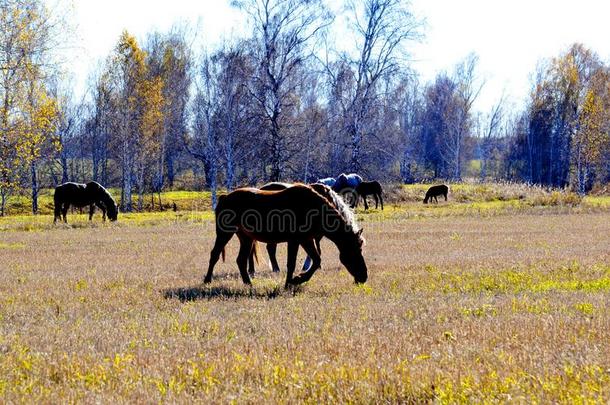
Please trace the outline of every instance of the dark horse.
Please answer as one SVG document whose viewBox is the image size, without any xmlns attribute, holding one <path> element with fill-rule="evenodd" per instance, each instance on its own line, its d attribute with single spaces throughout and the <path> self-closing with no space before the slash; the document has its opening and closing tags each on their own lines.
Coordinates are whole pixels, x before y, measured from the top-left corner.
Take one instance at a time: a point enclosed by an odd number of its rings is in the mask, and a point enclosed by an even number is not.
<svg viewBox="0 0 610 405">
<path fill-rule="evenodd" d="M 368 210 L 368 206 L 366 197 L 369 195 L 373 195 L 375 200 L 375 208 L 378 209 L 378 203 L 381 202 L 381 208 L 383 211 L 383 206 L 382 189 L 381 184 L 377 181 L 362 181 L 356 188 L 356 197 L 357 195 L 356 206 L 358 205 L 359 196 L 363 198 L 365 210 Z"/>
<path fill-rule="evenodd" d="M 445 201 L 447 201 L 448 189 L 449 191 L 448 186 L 444 185 L 435 185 L 437 186 L 432 186 L 427 190 L 423 203 L 427 204 L 433 197 L 438 204 L 438 201 L 437 196 L 439 196 L 443 195 L 445 199 Z"/>
<path fill-rule="evenodd" d="M 352 223 L 356 223 L 352 213 L 342 198 L 328 186 L 320 183 L 308 184 L 312 189 L 327 199 L 327 201 L 335 207 L 347 222 Z M 279 272 L 280 270 L 276 257 L 277 243 L 268 243 L 266 246 L 273 272 Z M 260 190 L 280 191 L 292 186 L 294 184 L 278 182 L 272 182 L 266 184 L 260 188 Z M 249 259 L 249 274 L 252 275 L 255 273 L 254 260 L 256 257 L 256 242 L 255 240 L 252 253 Z M 308 270 L 311 265 L 311 259 L 308 255 L 301 270 Z M 320 242 L 322 237 L 314 239 L 318 253 L 321 253 Z"/>
<path fill-rule="evenodd" d="M 105 188 L 96 182 L 91 182 L 84 184 L 69 182 L 60 185 L 55 188 L 54 199 L 54 223 L 63 216 L 63 221 L 67 223 L 66 215 L 70 206 L 79 207 L 89 206 L 89 220 L 91 220 L 96 206 L 102 210 L 104 221 L 106 218 L 106 213 L 111 221 L 116 221 L 118 214 L 118 208 L 113 198 Z"/>
<path fill-rule="evenodd" d="M 219 197 L 216 209 L 216 241 L 210 255 L 208 271 L 204 279 L 205 284 L 211 282 L 214 268 L 222 253 L 224 259 L 224 248 L 235 233 L 239 237 L 240 247 L 237 262 L 243 282 L 247 284 L 252 284 L 246 267 L 255 240 L 267 243 L 288 243 L 286 288 L 291 284 L 300 284 L 309 280 L 321 263 L 320 256 L 314 242 L 316 238 L 327 237 L 339 248 L 340 260 L 354 278 L 357 283 L 364 283 L 367 279 L 367 268 L 362 253 L 363 239 L 356 225 L 346 221 L 336 208 L 325 198 L 306 185 L 297 184 L 280 191 L 269 191 L 250 188 L 238 189 L 227 195 Z M 299 245 L 312 259 L 312 265 L 308 271 L 293 278 Z"/>
</svg>

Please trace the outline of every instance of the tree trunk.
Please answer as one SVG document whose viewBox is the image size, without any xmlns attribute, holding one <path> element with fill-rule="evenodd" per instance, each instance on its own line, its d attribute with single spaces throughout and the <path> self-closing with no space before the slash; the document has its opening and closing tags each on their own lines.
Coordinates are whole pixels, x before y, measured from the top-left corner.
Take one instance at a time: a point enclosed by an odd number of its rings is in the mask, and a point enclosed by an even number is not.
<svg viewBox="0 0 610 405">
<path fill-rule="evenodd" d="M 273 119 L 271 126 L 271 166 L 270 181 L 275 182 L 281 181 L 283 173 L 282 150 L 282 139 L 279 132 L 279 126 L 276 119 Z"/>
<path fill-rule="evenodd" d="M 0 217 L 4 217 L 5 215 L 6 200 L 7 194 L 3 189 L 0 193 Z"/>
<path fill-rule="evenodd" d="M 31 164 L 32 192 L 32 213 L 37 215 L 38 211 L 38 190 L 37 175 L 36 164 L 33 160 Z"/>
<path fill-rule="evenodd" d="M 68 170 L 68 163 L 67 158 L 63 152 L 61 155 L 62 177 L 61 183 L 65 183 L 69 181 Z"/>
</svg>

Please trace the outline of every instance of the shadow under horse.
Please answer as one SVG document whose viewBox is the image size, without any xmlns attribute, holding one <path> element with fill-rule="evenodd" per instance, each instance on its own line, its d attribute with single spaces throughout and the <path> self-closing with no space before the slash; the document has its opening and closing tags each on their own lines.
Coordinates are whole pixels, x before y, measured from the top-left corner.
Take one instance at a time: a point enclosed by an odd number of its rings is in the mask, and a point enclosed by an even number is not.
<svg viewBox="0 0 610 405">
<path fill-rule="evenodd" d="M 309 280 L 321 264 L 321 258 L 313 240 L 326 237 L 336 245 L 340 253 L 340 260 L 357 283 L 367 282 L 367 267 L 362 254 L 363 238 L 355 223 L 348 223 L 335 207 L 309 186 L 298 184 L 279 191 L 271 191 L 248 188 L 238 189 L 227 195 L 219 197 L 216 209 L 216 240 L 210 255 L 208 270 L 203 283 L 211 283 L 214 267 L 222 254 L 224 260 L 225 246 L 236 233 L 241 244 L 236 261 L 244 284 L 251 284 L 247 268 L 248 259 L 252 251 L 254 241 L 269 243 L 288 243 L 286 286 L 300 284 Z M 312 265 L 309 270 L 293 278 L 299 245 L 312 258 Z"/>
<path fill-rule="evenodd" d="M 55 188 L 54 199 L 54 224 L 60 217 L 67 224 L 67 213 L 70 206 L 81 208 L 89 205 L 89 220 L 91 220 L 96 206 L 102 211 L 104 221 L 106 218 L 106 213 L 111 221 L 117 220 L 118 214 L 118 206 L 108 191 L 98 183 L 93 181 L 84 184 L 69 182 L 61 184 Z"/>
</svg>

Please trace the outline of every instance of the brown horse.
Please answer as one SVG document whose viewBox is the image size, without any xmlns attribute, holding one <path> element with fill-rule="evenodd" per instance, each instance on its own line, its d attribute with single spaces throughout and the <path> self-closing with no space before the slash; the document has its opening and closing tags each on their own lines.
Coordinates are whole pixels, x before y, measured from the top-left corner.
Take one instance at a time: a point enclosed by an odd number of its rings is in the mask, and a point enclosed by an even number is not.
<svg viewBox="0 0 610 405">
<path fill-rule="evenodd" d="M 328 186 L 320 183 L 313 183 L 308 185 L 321 195 L 338 210 L 345 220 L 351 223 L 355 223 L 352 213 L 343 199 Z M 269 242 L 266 246 L 273 272 L 279 272 L 280 268 L 276 258 L 277 244 Z M 279 191 L 292 186 L 294 184 L 278 182 L 270 182 L 259 188 L 262 190 Z M 249 262 L 248 271 L 250 275 L 254 275 L 255 271 L 254 261 L 257 259 L 256 246 L 256 241 L 254 241 L 253 250 L 249 258 Z M 308 270 L 311 265 L 311 259 L 308 255 L 303 264 L 302 270 Z M 314 240 L 318 253 L 322 253 L 320 245 L 321 237 Z"/>
<path fill-rule="evenodd" d="M 89 220 L 91 220 L 96 206 L 102 211 L 104 221 L 106 218 L 106 212 L 111 221 L 117 220 L 118 214 L 118 206 L 112 197 L 106 189 L 98 183 L 93 181 L 86 184 L 82 184 L 70 182 L 59 185 L 55 188 L 54 199 L 54 223 L 63 217 L 63 221 L 67 223 L 67 212 L 70 206 L 81 208 L 89 205 Z"/>
<path fill-rule="evenodd" d="M 437 196 L 439 196 L 443 195 L 445 199 L 447 202 L 448 189 L 449 191 L 448 186 L 444 185 L 435 185 L 437 186 L 432 186 L 427 190 L 423 203 L 427 204 L 433 197 L 435 200 L 437 204 L 438 202 Z"/>
<path fill-rule="evenodd" d="M 291 187 L 278 191 L 269 191 L 250 188 L 238 189 L 225 196 L 220 197 L 215 211 L 216 217 L 216 241 L 210 255 L 208 271 L 204 279 L 205 284 L 211 282 L 214 267 L 224 250 L 226 245 L 235 233 L 239 237 L 240 247 L 237 262 L 243 282 L 251 285 L 246 263 L 252 251 L 253 240 L 268 243 L 288 242 L 287 274 L 285 286 L 307 282 L 320 266 L 320 257 L 314 242 L 316 238 L 327 237 L 339 248 L 340 260 L 358 284 L 367 281 L 367 268 L 362 253 L 363 239 L 355 224 L 347 222 L 335 207 L 309 186 L 298 184 Z M 300 245 L 312 259 L 312 266 L 308 271 L 293 278 L 297 254 Z"/>
<path fill-rule="evenodd" d="M 375 209 L 379 208 L 378 207 L 378 203 L 381 202 L 381 208 L 383 211 L 383 206 L 382 189 L 381 184 L 377 181 L 372 181 L 368 182 L 363 180 L 356 188 L 356 194 L 357 198 L 356 203 L 356 208 L 358 204 L 359 197 L 363 198 L 365 210 L 368 210 L 368 206 L 366 197 L 369 195 L 373 195 L 375 200 Z"/>
</svg>

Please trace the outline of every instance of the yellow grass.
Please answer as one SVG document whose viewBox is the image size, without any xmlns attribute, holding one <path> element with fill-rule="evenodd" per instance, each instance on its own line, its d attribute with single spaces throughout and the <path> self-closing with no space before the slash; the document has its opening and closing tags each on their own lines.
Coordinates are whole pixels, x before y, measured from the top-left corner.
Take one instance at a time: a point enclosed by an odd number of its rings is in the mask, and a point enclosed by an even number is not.
<svg viewBox="0 0 610 405">
<path fill-rule="evenodd" d="M 278 403 L 524 402 L 609 402 L 610 398 L 610 212 L 602 205 L 591 208 L 546 206 L 505 208 L 512 201 L 453 202 L 425 208 L 419 203 L 390 204 L 385 212 L 359 213 L 367 240 L 365 252 L 370 278 L 366 285 L 357 287 L 338 261 L 337 249 L 325 240 L 322 247 L 323 267 L 308 284 L 293 291 L 283 290 L 283 276 L 268 271 L 265 258 L 252 288 L 242 286 L 234 261 L 238 242 L 229 242 L 226 264 L 219 264 L 211 286 L 200 285 L 214 237 L 210 211 L 120 215 L 118 224 L 102 223 L 98 217 L 91 223 L 83 216 L 72 216 L 70 225 L 51 226 L 51 216 L 0 218 L 0 336 L 0 397 L 3 402 L 187 402 L 198 400 L 213 403 Z M 280 246 L 280 264 L 285 263 L 285 248 Z"/>
</svg>

